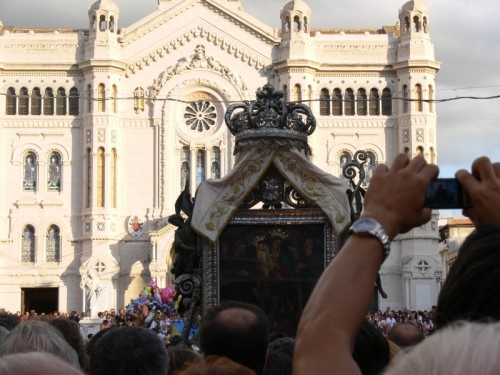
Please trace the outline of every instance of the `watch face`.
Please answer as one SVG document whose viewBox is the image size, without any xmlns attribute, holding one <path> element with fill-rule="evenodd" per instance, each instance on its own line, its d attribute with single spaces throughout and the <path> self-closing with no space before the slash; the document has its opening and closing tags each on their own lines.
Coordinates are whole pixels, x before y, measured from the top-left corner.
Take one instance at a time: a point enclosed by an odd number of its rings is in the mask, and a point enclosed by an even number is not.
<svg viewBox="0 0 500 375">
<path fill-rule="evenodd" d="M 364 232 L 368 232 L 372 230 L 376 225 L 376 224 L 373 220 L 367 219 L 360 219 L 356 224 L 356 231 Z"/>
</svg>

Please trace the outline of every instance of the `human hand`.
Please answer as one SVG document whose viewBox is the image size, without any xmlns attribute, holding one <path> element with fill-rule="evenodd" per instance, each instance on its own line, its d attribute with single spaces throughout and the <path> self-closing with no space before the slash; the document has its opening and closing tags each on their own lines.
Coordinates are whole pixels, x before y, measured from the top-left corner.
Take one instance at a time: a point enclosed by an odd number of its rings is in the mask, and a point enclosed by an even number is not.
<svg viewBox="0 0 500 375">
<path fill-rule="evenodd" d="M 471 173 L 465 170 L 457 170 L 456 177 L 458 181 L 469 196 L 472 203 L 472 207 L 463 210 L 463 214 L 471 219 L 476 227 L 482 224 L 491 223 L 500 223 L 500 163 L 491 163 L 490 159 L 486 157 L 481 157 L 473 161 Z"/>
<path fill-rule="evenodd" d="M 376 168 L 365 196 L 364 205 L 364 210 L 361 216 L 374 218 L 382 225 L 391 240 L 399 233 L 404 233 L 415 227 L 423 224 L 430 220 L 432 209 L 424 207 L 425 196 L 427 188 L 431 180 L 437 177 L 439 171 L 436 165 L 428 164 L 423 157 L 417 156 L 410 161 L 406 154 L 398 154 L 390 168 L 383 164 Z"/>
</svg>

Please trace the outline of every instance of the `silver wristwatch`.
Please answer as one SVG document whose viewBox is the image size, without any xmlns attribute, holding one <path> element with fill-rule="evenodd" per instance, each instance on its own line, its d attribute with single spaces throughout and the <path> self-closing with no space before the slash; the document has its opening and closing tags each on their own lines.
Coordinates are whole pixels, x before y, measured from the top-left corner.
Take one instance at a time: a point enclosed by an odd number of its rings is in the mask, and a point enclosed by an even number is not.
<svg viewBox="0 0 500 375">
<path fill-rule="evenodd" d="M 349 233 L 353 233 L 357 235 L 364 236 L 373 236 L 379 240 L 383 247 L 384 262 L 388 256 L 390 252 L 390 242 L 389 238 L 384 229 L 380 223 L 374 219 L 370 218 L 360 218 L 353 223 L 349 229 Z"/>
</svg>

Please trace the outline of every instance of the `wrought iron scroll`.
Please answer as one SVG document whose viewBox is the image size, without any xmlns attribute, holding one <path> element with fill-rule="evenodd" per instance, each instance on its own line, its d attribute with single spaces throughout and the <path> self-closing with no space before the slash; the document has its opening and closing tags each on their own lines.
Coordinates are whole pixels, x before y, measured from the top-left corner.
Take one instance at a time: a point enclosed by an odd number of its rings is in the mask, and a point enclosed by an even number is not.
<svg viewBox="0 0 500 375">
<path fill-rule="evenodd" d="M 353 222 L 360 217 L 363 207 L 364 196 L 366 191 L 362 186 L 365 181 L 366 175 L 364 167 L 366 163 L 368 155 L 366 151 L 362 150 L 358 150 L 354 155 L 352 160 L 344 165 L 342 172 L 344 178 L 346 178 L 348 182 L 348 189 L 347 191 L 348 199 L 351 211 L 351 222 Z M 385 299 L 387 295 L 382 287 L 380 273 L 377 273 L 376 287 L 381 296 Z M 343 242 L 348 238 L 346 237 Z"/>
<path fill-rule="evenodd" d="M 248 209 L 261 202 L 263 203 L 262 209 L 279 209 L 283 208 L 283 203 L 293 208 L 312 208 L 317 206 L 308 201 L 295 189 L 286 180 L 273 165 L 271 165 L 259 183 L 247 197 L 239 209 Z"/>
</svg>

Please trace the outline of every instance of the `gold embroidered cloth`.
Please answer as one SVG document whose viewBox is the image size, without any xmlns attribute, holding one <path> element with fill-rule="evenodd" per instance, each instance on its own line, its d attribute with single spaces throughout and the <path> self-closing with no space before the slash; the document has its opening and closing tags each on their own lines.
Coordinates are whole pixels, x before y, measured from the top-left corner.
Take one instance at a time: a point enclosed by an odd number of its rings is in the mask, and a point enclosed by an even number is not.
<svg viewBox="0 0 500 375">
<path fill-rule="evenodd" d="M 349 223 L 350 217 L 350 210 L 346 192 L 347 186 L 345 181 L 323 171 L 310 162 L 302 152 L 286 145 L 280 145 L 274 140 L 261 141 L 256 145 L 250 145 L 245 152 L 241 152 L 234 168 L 223 178 L 216 180 L 206 180 L 200 186 L 197 192 L 191 226 L 196 232 L 215 242 L 231 218 L 233 213 L 242 203 L 248 194 L 253 190 L 272 163 L 288 182 L 306 199 L 316 204 L 324 213 L 337 233 L 341 233 Z"/>
</svg>

